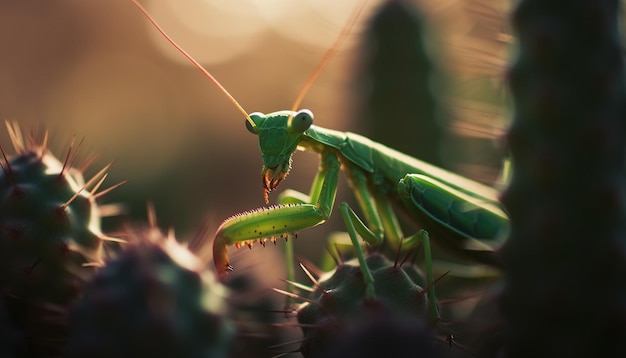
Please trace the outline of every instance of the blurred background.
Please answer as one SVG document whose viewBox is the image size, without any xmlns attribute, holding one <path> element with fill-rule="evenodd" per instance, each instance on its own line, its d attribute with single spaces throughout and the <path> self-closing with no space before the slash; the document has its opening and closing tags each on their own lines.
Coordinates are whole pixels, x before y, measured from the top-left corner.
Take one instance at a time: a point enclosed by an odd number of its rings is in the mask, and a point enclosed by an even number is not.
<svg viewBox="0 0 626 358">
<path fill-rule="evenodd" d="M 37 127 L 51 132 L 53 152 L 62 158 L 73 135 L 84 140 L 81 157 L 98 156 L 87 175 L 115 160 L 105 187 L 127 179 L 129 183 L 103 198 L 105 203 L 123 203 L 125 210 L 124 220 L 146 220 L 146 202 L 153 202 L 161 227 L 173 227 L 181 239 L 192 237 L 206 223 L 210 236 L 225 217 L 264 205 L 260 178 L 261 162 L 257 141 L 244 127 L 244 118 L 229 101 L 157 33 L 129 0 L 0 0 L 0 118 L 20 122 L 25 132 Z M 370 0 L 342 46 L 312 87 L 301 106 L 314 111 L 316 125 L 363 134 L 477 180 L 495 185 L 506 153 L 500 141 L 508 120 L 509 99 L 502 76 L 511 45 L 506 18 L 508 1 L 482 0 L 454 0 L 410 1 L 412 16 L 379 13 L 383 0 Z M 248 112 L 270 112 L 290 108 L 304 82 L 363 0 L 153 0 L 142 3 L 162 27 L 223 84 Z M 324 250 L 323 242 L 331 231 L 343 228 L 340 215 L 334 214 L 327 224 L 302 232 L 296 243 L 298 254 L 315 260 Z M 315 154 L 297 152 L 291 175 L 280 185 L 307 192 L 318 164 Z M 416 50 L 425 60 L 408 60 L 415 68 L 399 65 L 403 52 Z M 337 201 L 353 201 L 347 185 L 342 180 Z M 389 108 L 377 107 L 374 95 L 386 95 Z M 419 127 L 426 122 L 434 124 L 432 135 Z M 417 101 L 412 90 L 428 99 L 428 105 Z M 391 33 L 396 42 L 376 37 L 381 33 Z M 0 139 L 3 147 L 11 147 L 3 130 Z M 259 257 L 281 253 L 268 247 Z M 409 87 L 394 92 L 393 86 L 402 82 Z M 114 231 L 117 223 L 105 223 Z M 407 117 L 401 109 L 417 115 Z M 416 113 L 428 109 L 429 116 Z"/>
</svg>

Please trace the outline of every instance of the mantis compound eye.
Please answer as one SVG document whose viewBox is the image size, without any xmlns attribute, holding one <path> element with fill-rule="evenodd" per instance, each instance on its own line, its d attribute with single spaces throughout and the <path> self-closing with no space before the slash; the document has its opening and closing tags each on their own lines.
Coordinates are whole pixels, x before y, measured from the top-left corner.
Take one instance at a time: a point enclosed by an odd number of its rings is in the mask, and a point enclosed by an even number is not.
<svg viewBox="0 0 626 358">
<path fill-rule="evenodd" d="M 249 115 L 250 120 L 246 119 L 245 122 L 246 127 L 248 131 L 254 134 L 258 134 L 258 127 L 257 123 L 259 123 L 259 119 L 265 116 L 264 115 L 264 114 L 259 112 L 255 112 L 250 114 Z M 250 122 L 251 119 L 253 123 Z"/>
<path fill-rule="evenodd" d="M 313 113 L 309 110 L 305 109 L 297 112 L 293 117 L 291 121 L 291 128 L 296 132 L 301 133 L 305 131 L 312 125 L 313 119 Z"/>
</svg>

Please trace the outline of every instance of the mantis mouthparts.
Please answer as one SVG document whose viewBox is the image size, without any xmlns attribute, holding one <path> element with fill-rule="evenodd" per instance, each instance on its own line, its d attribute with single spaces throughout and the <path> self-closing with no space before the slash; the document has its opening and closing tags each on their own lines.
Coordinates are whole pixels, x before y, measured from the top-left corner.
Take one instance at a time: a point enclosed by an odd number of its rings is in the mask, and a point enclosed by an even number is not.
<svg viewBox="0 0 626 358">
<path fill-rule="evenodd" d="M 269 202 L 269 193 L 277 188 L 279 184 L 286 176 L 288 172 L 281 170 L 277 170 L 277 166 L 273 168 L 265 168 L 262 174 L 263 187 L 264 191 L 264 199 L 266 204 L 270 203 Z"/>
</svg>

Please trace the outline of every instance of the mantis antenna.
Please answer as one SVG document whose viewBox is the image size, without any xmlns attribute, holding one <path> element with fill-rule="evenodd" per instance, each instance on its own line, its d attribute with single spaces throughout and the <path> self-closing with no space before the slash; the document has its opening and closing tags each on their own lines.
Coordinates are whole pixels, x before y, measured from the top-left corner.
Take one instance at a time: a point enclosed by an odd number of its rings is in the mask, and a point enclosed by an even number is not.
<svg viewBox="0 0 626 358">
<path fill-rule="evenodd" d="M 189 54 L 176 43 L 160 26 L 151 16 L 145 8 L 136 0 L 131 0 L 132 2 L 142 13 L 166 40 L 189 61 L 208 78 L 212 81 L 215 86 L 229 99 L 244 116 L 253 129 L 257 126 L 255 124 L 248 114 L 230 93 L 222 86 L 220 82 Z"/>
<path fill-rule="evenodd" d="M 346 38 L 364 8 L 367 1 L 362 1 L 362 3 L 352 16 L 349 23 L 344 27 L 333 44 L 326 52 L 301 89 L 291 109 L 291 113 L 297 111 L 300 105 L 311 86 L 324 68 L 330 61 L 340 47 L 342 43 Z M 288 120 L 289 124 L 293 116 L 291 114 Z"/>
</svg>

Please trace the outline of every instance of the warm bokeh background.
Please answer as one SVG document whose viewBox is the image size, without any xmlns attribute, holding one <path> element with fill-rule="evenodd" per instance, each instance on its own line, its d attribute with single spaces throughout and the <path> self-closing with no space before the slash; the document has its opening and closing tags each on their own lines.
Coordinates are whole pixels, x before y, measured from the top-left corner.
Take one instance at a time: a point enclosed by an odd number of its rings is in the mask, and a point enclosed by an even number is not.
<svg viewBox="0 0 626 358">
<path fill-rule="evenodd" d="M 192 236 L 207 219 L 214 229 L 229 215 L 264 205 L 260 181 L 261 160 L 255 139 L 244 129 L 244 120 L 235 107 L 161 38 L 129 0 L 0 0 L 0 117 L 21 122 L 25 130 L 36 127 L 48 129 L 52 136 L 54 153 L 63 154 L 72 135 L 85 139 L 82 150 L 85 157 L 94 152 L 99 156 L 90 173 L 116 159 L 107 182 L 109 186 L 125 179 L 131 181 L 108 196 L 108 201 L 124 203 L 131 218 L 145 218 L 145 202 L 154 202 L 161 226 L 173 226 L 181 238 Z M 236 0 L 147 0 L 142 2 L 154 17 L 179 44 L 207 67 L 248 111 L 270 112 L 289 108 L 305 80 L 362 0 Z M 506 95 L 501 77 L 509 43 L 504 18 L 507 11 L 501 1 L 416 1 L 428 22 L 431 46 L 441 70 L 447 76 L 450 92 L 441 96 L 451 110 L 450 141 L 441 145 L 450 168 L 485 182 L 495 181 L 503 151 L 497 142 L 506 124 Z M 316 125 L 363 133 L 353 109 L 358 100 L 350 89 L 355 80 L 360 39 L 364 26 L 381 1 L 371 0 L 348 38 L 307 95 L 303 105 L 316 113 Z M 297 152 L 292 173 L 282 186 L 306 191 L 318 164 L 315 155 Z M 303 233 L 296 246 L 300 252 L 316 255 L 324 248 L 318 241 L 342 226 L 339 215 L 334 215 L 329 223 Z M 483 141 L 477 150 L 450 146 L 460 138 Z M 345 183 L 341 186 L 338 200 L 351 200 Z M 1 145 L 10 146 L 3 132 Z"/>
</svg>

